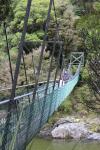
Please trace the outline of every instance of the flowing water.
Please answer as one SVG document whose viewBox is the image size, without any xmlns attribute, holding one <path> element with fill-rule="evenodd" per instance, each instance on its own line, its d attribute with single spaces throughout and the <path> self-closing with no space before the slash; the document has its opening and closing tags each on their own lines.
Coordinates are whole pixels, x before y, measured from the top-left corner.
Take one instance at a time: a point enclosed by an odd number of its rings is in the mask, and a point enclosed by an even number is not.
<svg viewBox="0 0 100 150">
<path fill-rule="evenodd" d="M 39 138 L 35 138 L 28 146 L 27 150 L 100 150 L 100 142 L 99 142 L 93 141 L 95 142 L 87 141 L 89 142 L 85 141 L 76 141 L 60 140 L 51 140 Z"/>
</svg>

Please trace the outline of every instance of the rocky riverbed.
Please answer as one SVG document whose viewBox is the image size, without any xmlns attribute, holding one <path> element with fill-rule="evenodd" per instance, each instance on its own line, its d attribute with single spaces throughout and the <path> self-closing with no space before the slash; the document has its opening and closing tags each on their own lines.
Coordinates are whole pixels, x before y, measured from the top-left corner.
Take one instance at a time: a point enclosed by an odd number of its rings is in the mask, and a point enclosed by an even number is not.
<svg viewBox="0 0 100 150">
<path fill-rule="evenodd" d="M 39 136 L 46 137 L 62 139 L 80 139 L 95 140 L 99 140 L 100 142 L 100 117 L 88 118 L 89 117 L 80 118 L 73 116 L 66 116 L 68 117 L 60 118 L 53 126 L 47 127 L 45 127 L 40 131 Z"/>
</svg>

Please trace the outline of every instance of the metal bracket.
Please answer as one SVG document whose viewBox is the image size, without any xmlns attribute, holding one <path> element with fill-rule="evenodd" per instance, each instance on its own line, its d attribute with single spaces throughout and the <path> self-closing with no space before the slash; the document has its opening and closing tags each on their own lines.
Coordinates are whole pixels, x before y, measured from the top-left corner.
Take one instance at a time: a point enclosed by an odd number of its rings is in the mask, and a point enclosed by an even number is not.
<svg viewBox="0 0 100 150">
<path fill-rule="evenodd" d="M 81 66 L 84 66 L 84 53 L 82 52 L 72 52 L 70 56 L 70 64 L 73 65 L 79 65 L 81 62 Z"/>
</svg>

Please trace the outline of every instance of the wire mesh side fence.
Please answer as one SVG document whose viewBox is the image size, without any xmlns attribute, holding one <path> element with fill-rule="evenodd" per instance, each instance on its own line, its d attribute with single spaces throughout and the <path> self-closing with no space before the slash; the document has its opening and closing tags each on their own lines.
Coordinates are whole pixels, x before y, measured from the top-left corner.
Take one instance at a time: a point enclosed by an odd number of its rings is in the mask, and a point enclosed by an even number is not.
<svg viewBox="0 0 100 150">
<path fill-rule="evenodd" d="M 50 83 L 48 88 L 46 97 L 44 98 L 46 88 L 46 84 L 38 89 L 36 93 L 36 96 L 33 102 L 33 92 L 31 92 L 25 95 L 23 95 L 20 97 L 16 97 L 15 100 L 17 104 L 17 109 L 14 108 L 16 107 L 12 107 L 11 112 L 11 116 L 9 123 L 9 127 L 7 139 L 7 144 L 6 142 L 5 148 L 9 150 L 14 149 L 24 149 L 27 145 L 30 140 L 31 140 L 44 124 L 53 113 L 53 112 L 57 110 L 57 109 L 64 100 L 71 92 L 77 83 L 78 82 L 80 66 L 82 64 L 79 64 L 78 68 L 74 77 L 70 80 L 63 86 L 58 88 L 59 81 L 56 82 L 54 88 L 54 82 Z M 0 107 L 4 110 L 2 117 L 0 114 L 1 118 L 0 127 L 1 141 L 0 146 L 1 146 L 3 138 L 3 134 L 5 129 L 6 120 L 7 118 L 6 117 L 9 112 L 5 109 L 9 103 L 9 102 L 4 103 L 6 104 L 0 105 Z M 30 96 L 30 104 L 28 99 Z M 29 122 L 30 119 L 30 126 L 28 126 Z M 28 134 L 25 133 L 27 133 L 27 129 L 28 130 Z M 26 134 L 27 135 L 27 139 L 26 136 Z M 53 88 L 53 92 L 52 90 Z M 45 106 L 44 104 L 45 102 Z"/>
<path fill-rule="evenodd" d="M 63 86 L 58 88 L 58 82 L 55 83 L 55 87 L 52 93 L 53 85 L 54 83 L 52 82 L 49 86 L 47 91 L 46 100 L 44 97 L 46 86 L 46 85 L 41 87 L 41 85 L 37 92 L 34 101 L 33 100 L 33 92 L 30 93 L 21 97 L 16 98 L 15 100 L 17 104 L 17 112 L 15 108 L 15 107 L 11 109 L 11 118 L 9 124 L 9 130 L 7 141 L 5 148 L 7 149 L 11 149 L 11 148 L 20 150 L 20 148 L 23 149 L 27 146 L 28 143 L 35 135 L 40 129 L 40 128 L 48 119 L 58 107 L 62 102 L 70 93 L 73 89 L 77 83 L 78 81 L 80 65 L 79 66 L 77 72 L 73 78 L 74 79 L 69 80 L 68 83 Z M 3 133 L 5 129 L 6 117 L 9 112 L 5 111 L 1 119 L 2 121 L 0 124 L 1 144 L 2 142 Z M 28 129 L 28 136 L 26 141 L 26 135 Z M 5 110 L 5 106 L 2 105 L 2 111 L 3 109 Z M 31 119 L 30 124 L 30 128 L 28 125 L 30 119 Z M 29 104 L 28 97 L 30 97 L 30 102 Z M 45 106 L 44 104 L 45 102 Z M 1 104 L 0 106 L 1 108 Z M 18 116 L 17 114 L 18 112 Z"/>
<path fill-rule="evenodd" d="M 23 98 L 18 98 L 17 101 L 18 105 L 17 106 L 18 116 L 17 118 L 17 113 L 15 108 L 12 108 L 11 112 L 11 118 L 9 123 L 10 129 L 9 127 L 9 132 L 7 141 L 6 145 L 6 149 L 12 149 L 10 148 L 17 149 L 24 149 L 24 146 L 28 144 L 28 143 L 40 129 L 40 122 L 42 127 L 44 123 L 45 123 L 55 110 L 57 110 L 58 107 L 66 97 L 67 96 L 68 96 L 76 84 L 78 80 L 78 76 L 76 76 L 73 80 L 69 81 L 65 86 L 61 87 L 58 90 L 58 84 L 57 82 L 53 93 L 52 95 L 52 90 L 53 84 L 52 86 L 48 88 L 46 99 L 46 102 L 44 98 L 45 89 L 41 89 L 37 92 L 36 96 L 37 95 L 33 103 L 32 94 L 31 92 L 30 96 L 29 94 L 31 102 L 29 104 L 28 97 L 29 96 L 21 97 Z M 3 115 L 1 120 L 3 121 L 1 122 L 0 123 L 0 127 L 1 141 L 2 143 L 2 139 L 4 128 L 6 122 L 7 110 Z M 28 128 L 28 123 L 31 118 L 31 121 L 30 128 Z M 27 130 L 28 130 L 28 134 L 27 141 L 26 143 L 26 138 L 25 140 Z M 30 113 L 30 107 L 33 107 L 33 110 L 32 108 Z M 44 104 L 44 100 L 45 102 L 45 107 Z M 42 118 L 41 117 L 41 112 L 42 114 Z M 42 122 L 41 123 L 41 118 L 42 120 Z M 52 99 L 52 104 L 51 102 Z M 44 112 L 43 110 L 44 107 Z"/>
</svg>

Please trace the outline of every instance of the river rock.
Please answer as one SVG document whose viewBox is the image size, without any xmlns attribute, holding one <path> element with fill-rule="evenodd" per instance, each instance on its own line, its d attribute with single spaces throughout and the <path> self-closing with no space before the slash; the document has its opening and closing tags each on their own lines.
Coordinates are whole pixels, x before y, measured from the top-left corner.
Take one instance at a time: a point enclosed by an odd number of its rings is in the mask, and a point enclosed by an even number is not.
<svg viewBox="0 0 100 150">
<path fill-rule="evenodd" d="M 84 123 L 64 123 L 66 124 L 62 124 L 57 127 L 53 129 L 51 133 L 53 138 L 69 138 L 78 139 L 83 138 L 90 134 L 90 133 L 86 127 Z"/>
<path fill-rule="evenodd" d="M 90 135 L 86 138 L 89 140 L 100 140 L 100 133 L 94 133 Z"/>
<path fill-rule="evenodd" d="M 96 118 L 92 117 L 93 118 L 85 117 L 83 118 L 82 116 L 81 118 L 76 116 L 69 116 L 61 118 L 52 126 L 47 127 L 47 126 L 42 129 L 39 135 L 42 137 L 48 137 L 52 138 L 67 139 L 71 138 L 74 139 L 80 139 L 95 140 L 99 140 L 100 142 L 100 117 L 94 117 Z"/>
<path fill-rule="evenodd" d="M 53 137 L 51 135 L 52 128 L 44 128 L 46 129 L 42 129 L 38 135 L 40 137 L 49 138 Z"/>
<path fill-rule="evenodd" d="M 80 119 L 76 118 L 72 116 L 68 116 L 64 118 L 60 118 L 55 124 L 54 127 L 57 127 L 62 124 L 69 123 L 73 123 L 80 122 Z"/>
</svg>

